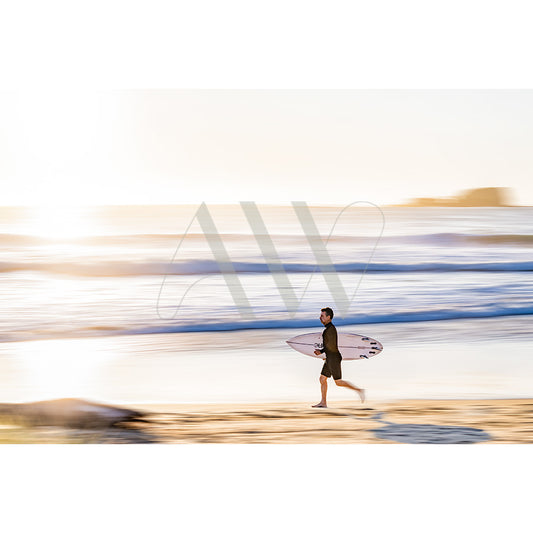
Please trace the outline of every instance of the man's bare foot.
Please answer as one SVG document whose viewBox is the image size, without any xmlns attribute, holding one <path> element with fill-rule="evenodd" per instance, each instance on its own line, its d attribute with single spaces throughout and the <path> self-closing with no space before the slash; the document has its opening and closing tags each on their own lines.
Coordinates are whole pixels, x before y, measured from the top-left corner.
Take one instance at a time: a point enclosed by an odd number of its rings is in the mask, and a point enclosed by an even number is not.
<svg viewBox="0 0 533 533">
<path fill-rule="evenodd" d="M 357 391 L 360 397 L 362 403 L 366 402 L 365 401 L 365 391 L 364 389 L 360 389 Z"/>
<path fill-rule="evenodd" d="M 327 408 L 327 404 L 324 404 L 321 402 L 317 404 L 312 406 L 314 408 Z"/>
</svg>

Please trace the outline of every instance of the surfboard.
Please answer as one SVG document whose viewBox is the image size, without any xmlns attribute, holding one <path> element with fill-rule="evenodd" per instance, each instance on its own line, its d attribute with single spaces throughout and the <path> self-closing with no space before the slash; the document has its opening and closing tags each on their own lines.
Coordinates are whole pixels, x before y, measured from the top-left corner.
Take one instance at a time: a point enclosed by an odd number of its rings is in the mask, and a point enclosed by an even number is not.
<svg viewBox="0 0 533 533">
<path fill-rule="evenodd" d="M 383 349 L 382 344 L 376 340 L 369 337 L 357 334 L 347 333 L 338 333 L 337 345 L 343 360 L 351 360 L 368 359 L 380 353 Z M 323 348 L 323 341 L 322 332 L 298 335 L 286 341 L 289 346 L 300 353 L 313 357 L 321 359 L 326 359 L 326 354 L 315 355 L 314 350 Z"/>
</svg>

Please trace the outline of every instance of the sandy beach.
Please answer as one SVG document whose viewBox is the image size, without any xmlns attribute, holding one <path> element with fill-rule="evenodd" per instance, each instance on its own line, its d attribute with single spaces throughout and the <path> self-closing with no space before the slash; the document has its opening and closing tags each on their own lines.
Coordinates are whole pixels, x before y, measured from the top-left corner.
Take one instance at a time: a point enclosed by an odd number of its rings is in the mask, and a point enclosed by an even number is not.
<svg viewBox="0 0 533 533">
<path fill-rule="evenodd" d="M 424 400 L 355 404 L 348 401 L 332 401 L 327 409 L 314 409 L 302 402 L 210 404 L 137 404 L 128 406 L 144 413 L 144 421 L 123 423 L 116 427 L 103 430 L 85 430 L 54 427 L 27 428 L 5 425 L 0 426 L 0 443 L 29 443 L 132 444 L 139 443 L 184 444 L 216 443 L 227 444 L 373 444 L 412 443 L 433 444 L 464 444 L 469 443 L 488 444 L 533 443 L 533 399 L 467 400 Z"/>
</svg>

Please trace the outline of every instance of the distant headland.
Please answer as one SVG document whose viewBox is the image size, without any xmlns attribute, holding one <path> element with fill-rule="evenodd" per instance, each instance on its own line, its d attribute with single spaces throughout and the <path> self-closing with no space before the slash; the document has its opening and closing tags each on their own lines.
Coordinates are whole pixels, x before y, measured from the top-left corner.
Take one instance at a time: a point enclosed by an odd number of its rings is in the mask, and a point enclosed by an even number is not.
<svg viewBox="0 0 533 533">
<path fill-rule="evenodd" d="M 507 187 L 487 187 L 466 190 L 452 197 L 434 198 L 415 198 L 405 203 L 391 205 L 391 207 L 524 207 L 514 205 L 509 202 L 511 188 Z"/>
</svg>

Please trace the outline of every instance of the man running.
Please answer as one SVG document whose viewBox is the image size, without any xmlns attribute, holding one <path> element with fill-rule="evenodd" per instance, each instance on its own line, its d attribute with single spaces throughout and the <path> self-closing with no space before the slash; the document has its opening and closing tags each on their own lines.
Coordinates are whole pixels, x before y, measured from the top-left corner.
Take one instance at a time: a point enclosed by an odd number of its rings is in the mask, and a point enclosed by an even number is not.
<svg viewBox="0 0 533 533">
<path fill-rule="evenodd" d="M 361 402 L 365 402 L 365 391 L 355 386 L 350 382 L 341 379 L 341 364 L 342 356 L 338 349 L 337 340 L 337 331 L 332 322 L 334 314 L 332 308 L 326 307 L 321 310 L 320 320 L 325 327 L 323 334 L 323 349 L 314 351 L 315 355 L 326 352 L 326 359 L 323 366 L 320 377 L 321 393 L 322 397 L 320 402 L 312 407 L 319 408 L 327 408 L 326 398 L 327 392 L 327 379 L 332 376 L 337 386 L 347 387 L 357 392 L 361 398 Z"/>
</svg>

